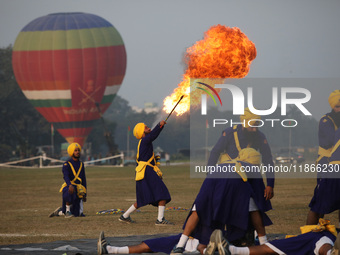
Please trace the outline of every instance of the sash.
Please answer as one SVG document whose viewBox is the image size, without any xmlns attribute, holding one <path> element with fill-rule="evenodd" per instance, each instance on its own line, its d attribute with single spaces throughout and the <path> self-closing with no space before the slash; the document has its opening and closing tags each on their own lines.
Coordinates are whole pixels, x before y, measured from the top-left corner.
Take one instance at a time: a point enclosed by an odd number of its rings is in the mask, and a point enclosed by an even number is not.
<svg viewBox="0 0 340 255">
<path fill-rule="evenodd" d="M 153 168 L 153 169 L 160 178 L 162 178 L 162 173 L 161 171 L 156 164 L 155 158 L 153 153 L 152 157 L 147 161 L 140 161 L 138 160 L 139 156 L 139 152 L 140 146 L 142 139 L 140 139 L 137 149 L 136 161 L 138 165 L 137 166 L 135 170 L 136 170 L 136 175 L 135 180 L 138 181 L 144 179 L 145 172 L 146 168 L 146 166 L 149 166 Z M 153 165 L 150 163 L 154 160 L 155 165 Z"/>
<path fill-rule="evenodd" d="M 247 176 L 245 172 L 243 171 L 241 171 L 241 165 L 242 167 L 241 163 L 235 160 L 227 160 L 222 162 L 219 164 L 228 163 L 235 163 L 235 169 L 237 174 L 239 174 L 239 175 L 245 183 L 246 181 L 247 183 Z"/>
<path fill-rule="evenodd" d="M 319 221 L 320 222 L 316 225 L 307 225 L 300 227 L 301 233 L 302 234 L 308 233 L 311 232 L 318 232 L 327 231 L 331 233 L 336 236 L 337 236 L 337 233 L 336 228 L 334 225 L 330 225 L 330 221 L 322 218 L 320 218 Z M 296 237 L 298 235 L 286 235 L 285 239 L 286 238 Z"/>
<path fill-rule="evenodd" d="M 76 173 L 74 168 L 72 164 L 68 161 L 68 163 L 70 166 L 73 173 L 75 177 L 74 178 L 71 182 L 72 185 L 78 186 L 79 184 L 76 184 L 75 181 L 78 180 L 79 180 L 81 184 L 82 182 L 82 181 L 80 177 L 79 176 L 80 173 L 82 168 L 82 162 L 80 162 L 80 168 L 79 168 L 77 173 Z M 64 182 L 61 187 L 59 192 L 62 192 L 63 188 L 67 186 L 66 182 Z M 85 194 L 86 192 L 86 188 L 82 185 L 80 184 L 83 188 L 81 189 L 85 189 Z"/>
<path fill-rule="evenodd" d="M 243 148 L 241 148 L 237 132 L 237 125 L 234 125 L 233 128 L 233 134 L 236 147 L 239 153 L 242 149 Z M 232 160 L 232 158 L 226 153 L 225 153 L 221 155 L 219 159 L 219 162 L 223 162 Z M 248 143 L 247 148 L 249 148 L 250 147 Z"/>
<path fill-rule="evenodd" d="M 333 235 L 337 236 L 337 232 L 335 227 L 334 225 L 330 225 L 330 222 L 331 221 L 320 218 L 319 221 L 318 225 L 307 225 L 300 227 L 301 232 L 302 234 L 310 232 L 317 232 L 328 231 L 332 233 Z"/>
<path fill-rule="evenodd" d="M 329 158 L 331 155 L 332 151 L 334 147 L 334 146 L 328 149 L 325 149 L 319 146 L 318 152 L 318 156 L 319 155 L 316 162 L 317 165 L 319 161 L 324 157 L 325 157 Z M 331 120 L 334 126 L 335 130 L 339 129 L 338 128 L 335 122 L 330 116 L 326 115 L 322 116 L 325 117 L 326 117 L 330 120 Z"/>
</svg>

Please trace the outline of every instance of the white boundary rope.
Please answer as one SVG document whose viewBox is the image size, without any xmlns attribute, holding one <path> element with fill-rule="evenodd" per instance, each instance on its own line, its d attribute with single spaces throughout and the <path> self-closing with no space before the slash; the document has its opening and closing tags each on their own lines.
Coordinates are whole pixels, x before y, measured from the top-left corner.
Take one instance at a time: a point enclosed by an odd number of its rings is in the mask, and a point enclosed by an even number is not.
<svg viewBox="0 0 340 255">
<path fill-rule="evenodd" d="M 38 166 L 24 166 L 16 165 L 20 163 L 34 160 L 39 159 L 39 168 L 55 168 L 62 167 L 62 165 L 65 161 L 48 157 L 46 156 L 36 156 L 34 157 L 28 158 L 20 160 L 7 162 L 4 163 L 0 163 L 0 167 L 15 168 L 35 168 Z M 93 167 L 91 166 L 100 167 L 123 167 L 124 165 L 124 154 L 122 153 L 117 155 L 98 159 L 94 160 L 86 161 L 84 162 L 85 166 L 86 166 Z M 116 158 L 121 158 L 121 164 L 117 165 L 112 165 L 106 163 L 111 161 L 110 160 Z M 43 162 L 50 159 L 50 163 L 54 163 L 59 162 L 62 164 L 45 166 L 44 167 Z M 103 162 L 101 161 L 105 161 L 105 165 L 94 165 L 94 163 L 99 162 Z"/>
</svg>

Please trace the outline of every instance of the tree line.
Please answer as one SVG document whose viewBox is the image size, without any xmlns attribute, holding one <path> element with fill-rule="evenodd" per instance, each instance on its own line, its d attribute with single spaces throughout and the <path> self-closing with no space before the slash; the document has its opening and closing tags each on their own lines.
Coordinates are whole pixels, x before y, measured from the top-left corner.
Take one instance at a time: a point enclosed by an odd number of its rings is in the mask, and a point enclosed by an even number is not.
<svg viewBox="0 0 340 255">
<path fill-rule="evenodd" d="M 51 144 L 51 125 L 37 112 L 24 95 L 16 81 L 13 73 L 11 60 L 12 54 L 12 45 L 0 49 L 0 155 L 0 162 L 5 162 L 17 158 L 25 158 L 36 155 L 38 146 Z M 161 120 L 159 112 L 134 111 L 129 102 L 116 94 L 115 99 L 103 116 L 103 120 L 98 120 L 86 142 L 91 143 L 92 153 L 100 153 L 104 156 L 108 149 L 107 132 L 111 133 L 111 139 L 119 151 L 136 150 L 138 141 L 133 136 L 132 131 L 135 124 L 139 122 L 144 122 L 150 127 Z M 273 128 L 266 124 L 261 129 L 266 135 L 272 147 L 288 147 L 288 137 L 290 137 L 291 146 L 308 148 L 317 146 L 317 133 L 318 123 L 315 119 L 302 115 L 295 109 L 291 109 L 288 116 L 298 121 L 298 126 L 291 130 L 277 125 Z M 154 148 L 159 147 L 170 154 L 180 158 L 181 152 L 190 150 L 190 130 L 196 129 L 191 122 L 189 113 L 178 117 L 172 116 L 164 130 L 154 143 Z M 61 144 L 67 142 L 58 132 L 54 132 L 53 140 L 56 155 L 60 154 Z M 222 128 L 217 132 L 209 132 L 208 137 L 209 142 L 208 146 L 212 147 L 221 135 Z M 233 118 L 231 111 L 219 112 L 215 109 L 209 109 L 211 116 L 222 116 L 227 119 Z M 267 118 L 279 118 L 279 110 Z M 205 133 L 201 129 L 200 133 Z"/>
</svg>

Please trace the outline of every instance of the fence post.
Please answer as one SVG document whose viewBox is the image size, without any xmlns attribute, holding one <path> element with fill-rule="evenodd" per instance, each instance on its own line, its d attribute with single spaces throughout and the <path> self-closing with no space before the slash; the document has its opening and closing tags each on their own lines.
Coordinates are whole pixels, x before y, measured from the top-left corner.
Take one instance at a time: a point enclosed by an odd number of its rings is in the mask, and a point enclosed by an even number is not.
<svg viewBox="0 0 340 255">
<path fill-rule="evenodd" d="M 121 153 L 122 159 L 121 167 L 122 166 L 123 168 L 124 164 L 124 153 Z"/>
</svg>

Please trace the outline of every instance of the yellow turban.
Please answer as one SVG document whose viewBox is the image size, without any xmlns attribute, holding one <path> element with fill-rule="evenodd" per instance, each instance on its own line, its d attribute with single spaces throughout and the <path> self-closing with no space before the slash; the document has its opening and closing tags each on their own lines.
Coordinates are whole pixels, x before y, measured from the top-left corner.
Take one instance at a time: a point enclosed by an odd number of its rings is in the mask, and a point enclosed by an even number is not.
<svg viewBox="0 0 340 255">
<path fill-rule="evenodd" d="M 76 148 L 79 148 L 80 152 L 81 150 L 81 146 L 77 143 L 73 143 L 69 145 L 67 149 L 67 151 L 70 157 L 72 157 L 74 152 Z"/>
<path fill-rule="evenodd" d="M 245 148 L 240 151 L 237 160 L 247 162 L 254 165 L 260 165 L 261 161 L 261 154 L 256 150 L 252 148 Z"/>
<path fill-rule="evenodd" d="M 241 122 L 245 121 L 244 123 L 244 127 L 247 128 L 249 127 L 248 121 L 251 120 L 260 120 L 261 118 L 260 116 L 252 113 L 249 109 L 250 108 L 245 108 L 244 111 L 244 115 L 242 115 L 240 116 L 240 120 Z M 251 121 L 250 124 L 252 125 L 256 124 L 254 122 L 256 121 Z"/>
<path fill-rule="evenodd" d="M 340 90 L 334 90 L 330 95 L 328 99 L 328 101 L 332 109 L 334 109 L 335 106 L 340 105 Z"/>
<path fill-rule="evenodd" d="M 134 126 L 133 134 L 137 139 L 141 139 L 144 133 L 145 128 L 145 124 L 143 123 L 139 123 L 137 124 L 136 124 L 135 128 Z"/>
</svg>

